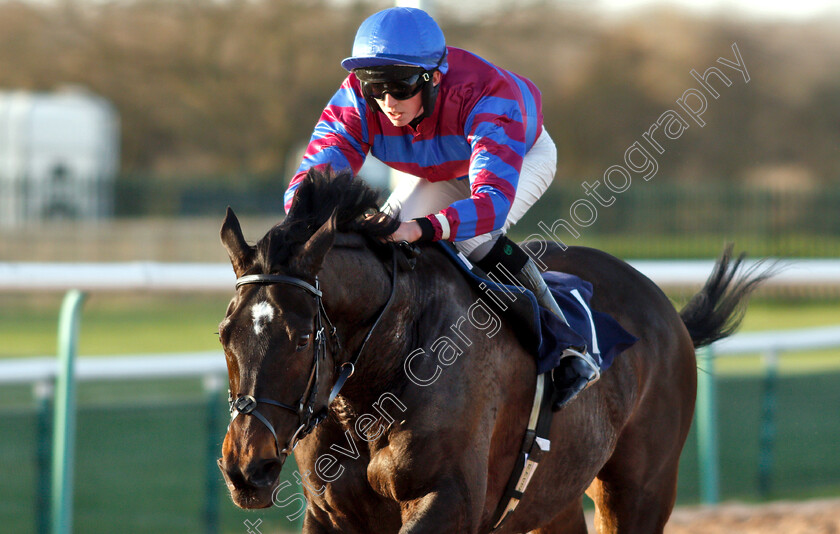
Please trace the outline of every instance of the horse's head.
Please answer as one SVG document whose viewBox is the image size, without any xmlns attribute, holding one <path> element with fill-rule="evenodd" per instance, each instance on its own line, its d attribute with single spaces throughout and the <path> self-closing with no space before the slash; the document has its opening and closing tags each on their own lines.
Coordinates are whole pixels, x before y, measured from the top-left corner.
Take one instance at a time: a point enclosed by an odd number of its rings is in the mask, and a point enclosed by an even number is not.
<svg viewBox="0 0 840 534">
<path fill-rule="evenodd" d="M 350 184 L 349 177 L 337 180 L 322 176 L 310 176 L 299 192 L 295 204 L 283 224 L 274 227 L 254 246 L 247 245 L 236 217 L 229 208 L 220 234 L 237 278 L 236 292 L 219 327 L 220 340 L 224 348 L 229 376 L 231 422 L 226 435 L 219 464 L 235 504 L 244 508 L 270 507 L 283 463 L 299 439 L 305 437 L 326 415 L 332 387 L 337 380 L 335 347 L 339 344 L 321 297 L 318 275 L 333 244 L 338 226 L 359 219 L 366 210 L 358 201 L 352 218 L 346 206 L 348 195 L 336 195 L 341 189 L 360 190 L 366 204 L 375 203 L 375 192 Z M 378 220 L 375 226 L 380 231 L 393 231 L 393 221 Z M 325 202 L 313 202 L 317 197 Z"/>
<path fill-rule="evenodd" d="M 332 219 L 326 223 L 286 261 L 287 267 L 266 269 L 258 259 L 259 249 L 246 244 L 235 215 L 229 210 L 222 229 L 222 239 L 231 259 L 238 282 L 237 291 L 219 328 L 220 339 L 224 347 L 228 367 L 232 420 L 223 444 L 223 456 L 219 463 L 236 505 L 248 508 L 268 506 L 283 463 L 298 439 L 326 412 L 325 396 L 333 365 L 327 365 L 328 358 L 325 326 L 316 279 L 322 261 L 332 244 L 335 232 Z"/>
</svg>

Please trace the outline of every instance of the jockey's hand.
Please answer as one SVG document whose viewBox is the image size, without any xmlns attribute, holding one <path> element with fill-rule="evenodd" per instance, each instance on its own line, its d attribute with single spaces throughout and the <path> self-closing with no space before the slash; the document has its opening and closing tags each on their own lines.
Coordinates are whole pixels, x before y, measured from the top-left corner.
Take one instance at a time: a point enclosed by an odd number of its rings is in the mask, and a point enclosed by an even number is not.
<svg viewBox="0 0 840 534">
<path fill-rule="evenodd" d="M 422 231 L 420 226 L 417 222 L 412 220 L 413 221 L 408 221 L 402 222 L 397 230 L 385 240 L 396 242 L 405 241 L 412 243 L 420 239 L 422 235 Z"/>
</svg>

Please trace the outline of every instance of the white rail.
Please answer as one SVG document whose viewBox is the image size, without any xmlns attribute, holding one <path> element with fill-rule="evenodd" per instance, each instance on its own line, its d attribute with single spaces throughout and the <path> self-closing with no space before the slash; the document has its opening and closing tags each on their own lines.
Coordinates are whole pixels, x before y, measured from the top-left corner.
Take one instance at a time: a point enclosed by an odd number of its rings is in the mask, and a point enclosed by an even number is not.
<svg viewBox="0 0 840 534">
<path fill-rule="evenodd" d="M 777 353 L 795 351 L 806 351 L 836 348 L 840 347 L 840 326 L 830 326 L 813 328 L 773 331 L 762 331 L 739 333 L 714 343 L 711 348 L 716 355 L 737 355 L 761 353 Z"/>
<path fill-rule="evenodd" d="M 181 353 L 163 353 L 84 357 L 76 358 L 76 381 L 119 380 L 137 380 L 161 378 L 198 377 L 216 374 L 225 374 L 227 370 L 223 351 L 204 351 Z M 722 356 L 778 352 L 821 350 L 840 347 L 840 326 L 740 333 L 715 343 L 711 347 L 716 357 Z M 27 358 L 0 360 L 0 384 L 21 383 L 30 383 L 54 379 L 57 372 L 57 362 L 55 357 Z"/>
<path fill-rule="evenodd" d="M 787 259 L 778 261 L 775 265 L 776 274 L 764 283 L 765 286 L 807 286 L 814 287 L 840 284 L 840 260 L 828 259 Z M 663 286 L 701 285 L 712 272 L 714 262 L 706 260 L 631 260 L 629 263 L 656 283 Z M 744 267 L 750 268 L 756 265 L 756 261 L 746 261 Z M 766 265 L 773 265 L 773 259 L 769 259 Z"/>
<path fill-rule="evenodd" d="M 229 264 L 140 262 L 126 263 L 0 263 L 0 291 L 13 292 L 61 291 L 71 289 L 103 291 L 233 291 L 234 275 Z M 778 263 L 779 272 L 767 282 L 767 286 L 811 286 L 840 285 L 840 260 L 802 259 L 798 260 L 784 260 Z M 705 260 L 687 261 L 636 260 L 629 263 L 661 286 L 701 285 L 711 273 L 714 262 Z M 754 265 L 751 261 L 746 267 Z"/>
<path fill-rule="evenodd" d="M 19 291 L 23 292 L 46 291 L 63 291 L 73 289 L 85 291 L 131 291 L 135 290 L 156 291 L 211 291 L 222 290 L 233 291 L 235 278 L 230 264 L 133 262 L 125 263 L 0 263 L 0 291 Z"/>
<path fill-rule="evenodd" d="M 220 351 L 165 354 L 159 353 L 142 355 L 91 357 L 81 357 L 76 359 L 75 377 L 77 381 L 118 380 L 141 380 L 161 378 L 201 377 L 206 375 L 223 374 L 227 372 L 224 354 Z M 58 368 L 56 357 L 31 358 L 0 360 L 0 384 L 41 382 L 56 379 Z"/>
</svg>

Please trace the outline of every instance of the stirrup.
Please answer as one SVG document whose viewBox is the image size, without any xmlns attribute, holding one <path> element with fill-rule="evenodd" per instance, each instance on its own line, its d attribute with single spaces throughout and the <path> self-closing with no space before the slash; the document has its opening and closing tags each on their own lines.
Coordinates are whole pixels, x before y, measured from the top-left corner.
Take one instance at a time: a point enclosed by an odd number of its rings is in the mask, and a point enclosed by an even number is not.
<svg viewBox="0 0 840 534">
<path fill-rule="evenodd" d="M 580 350 L 573 348 L 566 348 L 560 356 L 560 363 L 564 359 L 570 357 L 578 357 L 591 368 L 594 373 L 594 378 L 590 379 L 587 387 L 600 379 L 601 375 L 600 371 L 600 367 L 591 355 L 585 348 Z"/>
<path fill-rule="evenodd" d="M 552 397 L 552 411 L 557 412 L 574 399 L 582 392 L 600 379 L 600 368 L 588 352 L 570 348 L 565 350 L 561 356 L 560 363 L 551 373 L 554 390 Z M 563 366 L 563 359 L 573 358 L 577 362 L 581 362 L 591 371 L 588 375 Z M 570 370 L 574 371 L 575 376 L 558 376 L 557 372 L 569 372 Z"/>
</svg>

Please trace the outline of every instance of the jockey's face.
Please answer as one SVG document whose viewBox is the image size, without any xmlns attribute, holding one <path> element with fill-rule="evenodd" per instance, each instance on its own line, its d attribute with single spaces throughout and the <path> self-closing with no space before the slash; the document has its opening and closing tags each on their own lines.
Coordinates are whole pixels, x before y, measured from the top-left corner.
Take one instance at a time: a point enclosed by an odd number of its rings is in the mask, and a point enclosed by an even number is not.
<svg viewBox="0 0 840 534">
<path fill-rule="evenodd" d="M 405 100 L 397 100 L 390 94 L 386 92 L 383 99 L 375 99 L 382 110 L 395 127 L 402 127 L 407 125 L 423 112 L 422 99 L 422 93 L 419 93 Z"/>
<path fill-rule="evenodd" d="M 401 127 L 408 125 L 416 118 L 422 115 L 424 111 L 422 101 L 422 91 L 409 98 L 404 100 L 399 100 L 395 98 L 389 93 L 385 93 L 381 99 L 376 99 L 377 103 L 394 126 Z M 433 74 L 432 82 L 436 85 L 440 82 L 442 74 L 436 70 Z"/>
</svg>

